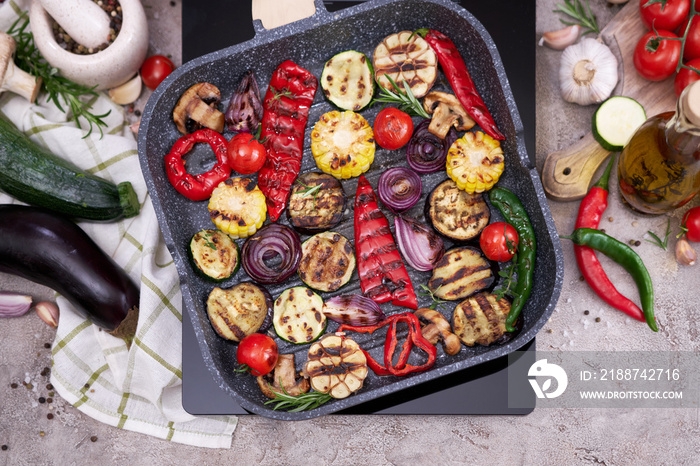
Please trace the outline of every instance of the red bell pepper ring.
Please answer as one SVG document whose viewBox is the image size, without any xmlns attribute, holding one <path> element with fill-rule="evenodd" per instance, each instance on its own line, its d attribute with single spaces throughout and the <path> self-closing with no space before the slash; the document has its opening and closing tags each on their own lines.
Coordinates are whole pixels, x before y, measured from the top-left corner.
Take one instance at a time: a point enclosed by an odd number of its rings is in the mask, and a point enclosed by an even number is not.
<svg viewBox="0 0 700 466">
<path fill-rule="evenodd" d="M 439 62 L 456 96 L 469 115 L 475 120 L 484 131 L 496 140 L 504 140 L 505 136 L 500 132 L 494 120 L 477 90 L 468 70 L 463 58 L 450 38 L 438 31 L 430 29 L 418 29 L 417 33 L 424 37 L 436 54 Z"/>
<path fill-rule="evenodd" d="M 269 86 L 263 101 L 264 112 L 261 122 L 261 133 L 260 138 L 267 151 L 266 161 L 258 176 L 258 185 L 266 198 L 270 219 L 275 222 L 284 210 L 288 201 L 290 190 L 300 171 L 303 152 L 303 145 L 309 110 L 313 102 L 318 83 L 315 76 L 288 59 L 277 67 L 271 78 Z"/>
<path fill-rule="evenodd" d="M 361 289 L 366 296 L 381 304 L 390 301 L 395 305 L 407 307 L 411 309 L 417 309 L 417 299 L 409 276 L 396 245 L 390 229 L 388 221 L 378 206 L 375 193 L 363 174 L 359 179 L 355 198 L 354 217 L 354 227 L 357 267 L 360 279 Z"/>
<path fill-rule="evenodd" d="M 169 181 L 178 192 L 189 199 L 195 201 L 200 201 L 208 199 L 218 184 L 230 177 L 231 169 L 228 163 L 227 148 L 227 141 L 219 132 L 205 128 L 179 138 L 165 157 L 166 173 Z M 195 143 L 208 143 L 216 155 L 217 162 L 211 170 L 205 173 L 194 175 L 186 172 L 184 156 L 191 150 Z"/>
</svg>

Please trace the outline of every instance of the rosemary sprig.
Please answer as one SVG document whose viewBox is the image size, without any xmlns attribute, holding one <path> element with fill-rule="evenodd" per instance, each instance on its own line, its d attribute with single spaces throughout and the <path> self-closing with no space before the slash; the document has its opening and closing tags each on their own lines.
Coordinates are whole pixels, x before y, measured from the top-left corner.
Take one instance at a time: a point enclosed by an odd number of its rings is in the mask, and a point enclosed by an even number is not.
<svg viewBox="0 0 700 466">
<path fill-rule="evenodd" d="M 558 4 L 554 12 L 562 13 L 573 19 L 573 21 L 570 20 L 560 19 L 561 22 L 568 26 L 579 24 L 583 29 L 582 36 L 591 33 L 600 34 L 600 30 L 598 25 L 596 16 L 591 12 L 589 1 L 587 0 L 585 8 L 580 0 L 564 0 L 564 4 Z"/>
<path fill-rule="evenodd" d="M 437 298 L 434 293 L 428 286 L 424 284 L 420 284 L 420 288 L 424 291 L 417 293 L 421 296 L 428 296 L 431 298 L 432 302 L 429 308 L 431 309 L 435 309 L 447 302 L 447 301 Z M 439 290 L 440 287 L 435 291 Z"/>
<path fill-rule="evenodd" d="M 285 409 L 288 412 L 299 412 L 314 409 L 331 400 L 332 398 L 330 394 L 313 391 L 314 392 L 303 393 L 295 396 L 290 394 L 282 387 L 282 394 L 274 390 L 270 384 L 270 389 L 277 397 L 265 402 L 265 405 L 274 404 L 273 410 Z"/>
<path fill-rule="evenodd" d="M 378 102 L 383 103 L 399 104 L 399 109 L 409 114 L 420 116 L 427 119 L 431 118 L 420 103 L 413 94 L 410 88 L 405 80 L 403 80 L 403 92 L 398 86 L 394 80 L 388 75 L 384 75 L 389 81 L 393 87 L 394 91 L 388 89 L 378 83 L 380 91 L 379 96 L 374 98 L 370 105 L 373 105 Z"/>
<path fill-rule="evenodd" d="M 214 236 L 209 232 L 208 232 L 203 235 L 203 237 L 205 240 L 205 245 L 210 248 L 217 251 L 217 247 L 215 243 L 210 240 Z"/>
<path fill-rule="evenodd" d="M 496 297 L 497 301 L 501 299 L 506 295 L 514 297 L 514 292 L 511 288 L 517 283 L 516 279 L 515 274 L 517 262 L 517 253 L 515 253 L 512 258 L 511 261 L 505 269 L 498 272 L 498 275 L 504 279 L 503 285 L 497 289 L 494 290 L 493 293 Z"/>
<path fill-rule="evenodd" d="M 323 186 L 323 183 L 313 186 L 309 186 L 300 181 L 297 182 L 305 188 L 298 191 L 301 195 L 301 198 L 306 198 L 313 195 L 313 210 L 316 211 L 316 199 L 320 190 Z"/>
<path fill-rule="evenodd" d="M 664 250 L 667 250 L 669 237 L 671 232 L 670 225 L 670 219 L 668 219 L 666 229 L 663 240 L 657 235 L 653 232 L 649 230 L 647 233 L 653 238 L 650 240 L 645 238 L 645 241 L 649 242 L 658 246 Z"/>
<path fill-rule="evenodd" d="M 28 13 L 23 12 L 17 20 L 13 23 L 8 32 L 15 40 L 16 44 L 15 63 L 21 69 L 28 72 L 37 77 L 42 79 L 42 86 L 48 92 L 47 102 L 52 101 L 61 111 L 65 113 L 63 105 L 67 105 L 75 120 L 78 127 L 82 129 L 79 118 L 83 117 L 89 124 L 89 131 L 84 137 L 90 136 L 94 124 L 99 130 L 102 138 L 103 132 L 101 126 L 108 126 L 103 120 L 111 111 L 98 115 L 91 113 L 91 105 L 80 100 L 81 96 L 97 97 L 96 86 L 92 88 L 78 84 L 58 74 L 58 70 L 50 65 L 43 57 L 34 42 L 33 34 L 26 30 L 29 23 Z"/>
</svg>

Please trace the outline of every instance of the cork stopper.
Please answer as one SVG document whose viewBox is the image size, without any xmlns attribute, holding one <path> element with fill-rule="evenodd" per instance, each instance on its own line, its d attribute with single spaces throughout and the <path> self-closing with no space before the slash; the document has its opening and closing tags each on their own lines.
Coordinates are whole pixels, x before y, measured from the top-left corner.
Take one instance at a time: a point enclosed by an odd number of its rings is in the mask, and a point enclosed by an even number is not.
<svg viewBox="0 0 700 466">
<path fill-rule="evenodd" d="M 695 126 L 700 127 L 700 81 L 695 81 L 687 87 L 681 96 L 682 100 L 683 114 L 689 122 Z"/>
</svg>

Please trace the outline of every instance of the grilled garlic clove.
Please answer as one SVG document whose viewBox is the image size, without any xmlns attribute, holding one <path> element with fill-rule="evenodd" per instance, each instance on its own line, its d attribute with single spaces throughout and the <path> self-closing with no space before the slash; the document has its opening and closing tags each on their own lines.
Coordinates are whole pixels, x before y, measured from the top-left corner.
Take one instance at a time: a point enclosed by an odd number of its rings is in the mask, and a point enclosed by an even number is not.
<svg viewBox="0 0 700 466">
<path fill-rule="evenodd" d="M 35 308 L 38 316 L 47 324 L 53 328 L 57 328 L 58 324 L 59 316 L 59 311 L 58 307 L 55 303 L 47 301 L 38 302 Z"/>
<path fill-rule="evenodd" d="M 682 265 L 692 266 L 696 263 L 697 257 L 696 251 L 692 247 L 684 234 L 676 243 L 675 252 L 676 258 L 678 263 Z"/>
<path fill-rule="evenodd" d="M 18 317 L 23 315 L 31 308 L 32 300 L 32 296 L 23 295 L 18 293 L 8 292 L 0 292 L 0 317 Z"/>
<path fill-rule="evenodd" d="M 567 47 L 562 54 L 559 75 L 562 96 L 566 101 L 583 105 L 587 105 L 600 103 L 610 96 L 618 80 L 618 61 L 608 47 L 594 39 L 584 39 L 578 43 Z"/>
<path fill-rule="evenodd" d="M 581 29 L 581 25 L 572 25 L 556 31 L 551 31 L 543 33 L 539 43 L 540 46 L 544 45 L 556 50 L 562 50 L 576 42 L 579 36 Z"/>
</svg>

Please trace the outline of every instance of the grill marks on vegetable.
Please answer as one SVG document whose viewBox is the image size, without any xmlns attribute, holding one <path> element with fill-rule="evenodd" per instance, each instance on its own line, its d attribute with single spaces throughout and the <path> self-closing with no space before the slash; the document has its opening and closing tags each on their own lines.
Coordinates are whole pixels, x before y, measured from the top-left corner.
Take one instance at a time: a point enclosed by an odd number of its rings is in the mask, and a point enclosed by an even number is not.
<svg viewBox="0 0 700 466">
<path fill-rule="evenodd" d="M 495 280 L 491 266 L 479 250 L 471 247 L 462 247 L 448 251 L 437 264 L 429 281 L 428 286 L 435 296 L 441 299 L 455 300 L 463 298 L 490 286 Z"/>
<path fill-rule="evenodd" d="M 470 194 L 458 188 L 456 183 L 451 180 L 446 180 L 437 186 L 426 200 L 426 217 L 438 233 L 454 241 L 461 242 L 467 241 L 477 237 L 482 230 L 487 226 L 490 220 L 490 210 L 481 193 Z"/>
<path fill-rule="evenodd" d="M 317 290 L 327 292 L 335 291 L 350 281 L 355 267 L 355 259 L 352 244 L 343 236 L 337 233 L 326 232 L 315 235 L 302 244 L 302 257 L 299 267 L 299 277 L 310 287 Z"/>
<path fill-rule="evenodd" d="M 459 303 L 455 309 L 453 316 L 453 325 L 454 331 L 466 346 L 472 346 L 476 344 L 489 345 L 497 341 L 506 334 L 506 319 L 511 307 L 509 302 L 506 298 L 497 299 L 492 293 L 478 293 Z"/>
</svg>

